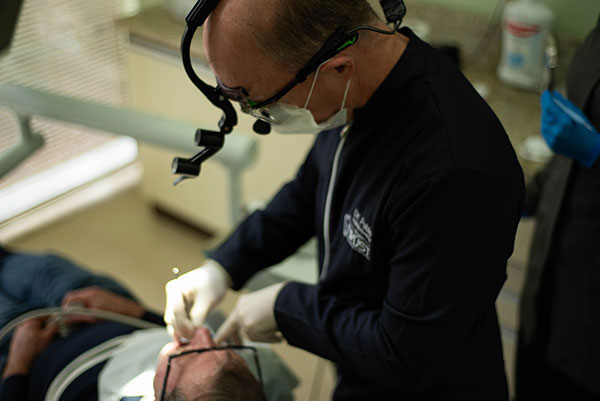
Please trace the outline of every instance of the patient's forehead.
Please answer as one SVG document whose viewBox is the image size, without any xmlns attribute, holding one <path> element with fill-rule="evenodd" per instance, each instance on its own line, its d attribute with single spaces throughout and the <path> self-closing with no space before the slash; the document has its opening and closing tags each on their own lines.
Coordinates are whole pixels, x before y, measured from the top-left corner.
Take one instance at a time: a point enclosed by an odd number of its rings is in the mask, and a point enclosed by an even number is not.
<svg viewBox="0 0 600 401">
<path fill-rule="evenodd" d="M 186 390 L 197 392 L 200 390 L 209 388 L 214 384 L 219 372 L 224 369 L 233 366 L 237 366 L 240 362 L 245 365 L 243 359 L 232 350 L 220 350 L 201 353 L 190 354 L 181 358 L 192 357 L 185 365 L 185 367 L 176 381 L 177 387 L 182 389 L 184 393 L 188 394 Z"/>
</svg>

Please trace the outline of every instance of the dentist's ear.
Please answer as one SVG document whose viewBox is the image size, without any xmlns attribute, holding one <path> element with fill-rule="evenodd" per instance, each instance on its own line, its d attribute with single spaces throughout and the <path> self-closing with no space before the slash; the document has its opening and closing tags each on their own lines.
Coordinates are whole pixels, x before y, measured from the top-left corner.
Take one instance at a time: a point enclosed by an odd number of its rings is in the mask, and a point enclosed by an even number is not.
<svg viewBox="0 0 600 401">
<path fill-rule="evenodd" d="M 356 68 L 355 60 L 351 57 L 342 53 L 335 56 L 331 59 L 322 65 L 321 70 L 322 72 L 329 71 L 334 71 L 339 74 L 347 81 L 355 70 Z"/>
</svg>

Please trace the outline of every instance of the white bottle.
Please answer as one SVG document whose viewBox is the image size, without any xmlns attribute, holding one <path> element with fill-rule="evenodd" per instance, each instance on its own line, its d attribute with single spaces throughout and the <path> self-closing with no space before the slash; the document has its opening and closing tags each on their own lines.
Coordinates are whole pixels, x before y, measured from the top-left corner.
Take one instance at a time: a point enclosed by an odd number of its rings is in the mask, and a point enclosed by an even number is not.
<svg viewBox="0 0 600 401">
<path fill-rule="evenodd" d="M 550 32 L 554 18 L 553 12 L 544 4 L 536 0 L 518 0 L 508 3 L 504 11 L 501 60 L 497 72 L 499 79 L 504 82 L 522 88 L 539 90 L 544 75 L 545 63 L 545 50 L 547 37 Z"/>
</svg>

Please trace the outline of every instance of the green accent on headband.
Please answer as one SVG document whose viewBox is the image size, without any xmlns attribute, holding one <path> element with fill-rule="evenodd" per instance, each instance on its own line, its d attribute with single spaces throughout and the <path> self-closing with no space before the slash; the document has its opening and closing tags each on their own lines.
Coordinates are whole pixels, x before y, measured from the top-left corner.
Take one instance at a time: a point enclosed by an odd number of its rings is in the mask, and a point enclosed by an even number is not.
<svg viewBox="0 0 600 401">
<path fill-rule="evenodd" d="M 249 99 L 247 99 L 247 104 L 251 107 L 253 107 L 257 105 L 258 103 Z"/>
<path fill-rule="evenodd" d="M 337 51 L 340 51 L 349 46 L 355 44 L 357 40 L 357 36 L 355 36 L 351 39 L 350 39 L 337 49 Z"/>
</svg>

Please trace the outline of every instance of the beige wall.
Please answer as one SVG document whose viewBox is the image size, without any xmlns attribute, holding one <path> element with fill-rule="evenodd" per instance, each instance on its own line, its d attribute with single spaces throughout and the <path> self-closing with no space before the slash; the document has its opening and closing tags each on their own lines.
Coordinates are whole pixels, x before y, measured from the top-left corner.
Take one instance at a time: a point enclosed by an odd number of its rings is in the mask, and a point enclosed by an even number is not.
<svg viewBox="0 0 600 401">
<path fill-rule="evenodd" d="M 585 36 L 595 25 L 600 14 L 600 1 L 596 0 L 540 0 L 551 8 L 554 12 L 556 21 L 555 25 L 557 33 L 581 37 Z M 426 3 L 435 4 L 481 14 L 488 16 L 492 15 L 497 3 L 504 0 L 405 0 L 410 14 L 410 4 Z"/>
<path fill-rule="evenodd" d="M 554 11 L 556 18 L 556 30 L 560 33 L 579 37 L 583 37 L 595 24 L 600 13 L 600 0 L 540 0 L 547 4 Z M 410 13 L 410 4 L 428 3 L 440 5 L 485 15 L 491 16 L 498 2 L 507 0 L 405 0 Z M 143 9 L 154 7 L 166 1 L 174 1 L 172 0 L 139 0 Z M 370 3 L 377 4 L 379 0 L 369 0 Z"/>
</svg>

